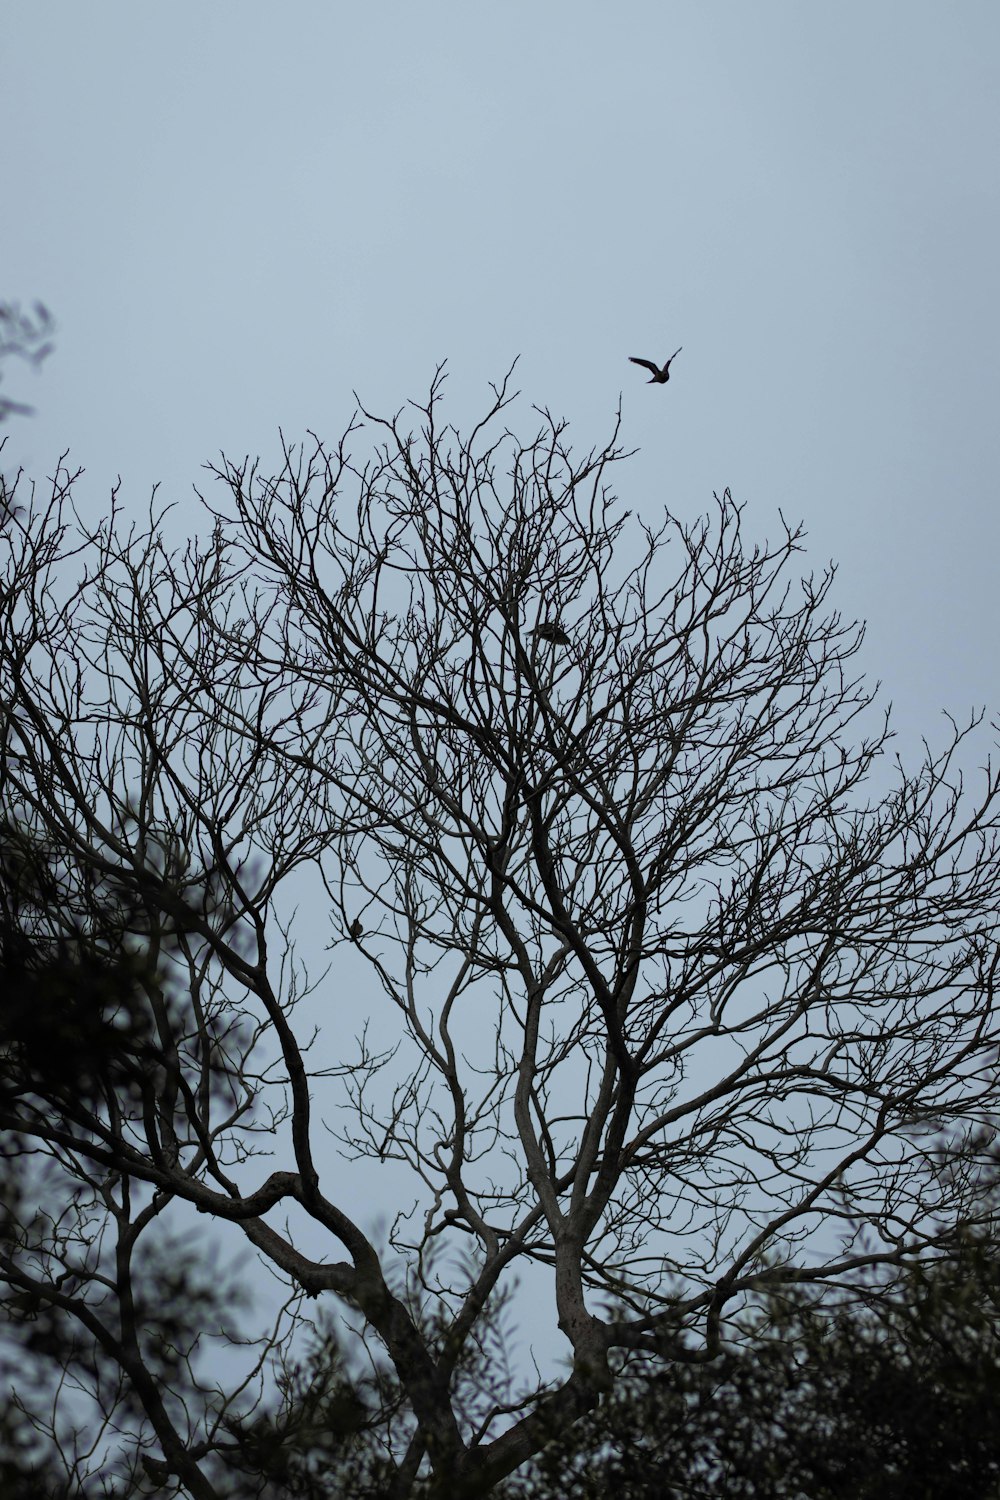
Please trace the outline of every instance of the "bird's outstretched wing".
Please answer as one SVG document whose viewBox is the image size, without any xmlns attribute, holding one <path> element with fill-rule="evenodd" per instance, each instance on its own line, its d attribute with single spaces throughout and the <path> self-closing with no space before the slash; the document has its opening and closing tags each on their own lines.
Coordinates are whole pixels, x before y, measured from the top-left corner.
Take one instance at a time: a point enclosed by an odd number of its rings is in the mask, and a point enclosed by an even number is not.
<svg viewBox="0 0 1000 1500">
<path fill-rule="evenodd" d="M 630 356 L 629 361 L 645 368 L 650 371 L 655 375 L 661 374 L 659 367 L 651 361 L 643 358 Z"/>
</svg>

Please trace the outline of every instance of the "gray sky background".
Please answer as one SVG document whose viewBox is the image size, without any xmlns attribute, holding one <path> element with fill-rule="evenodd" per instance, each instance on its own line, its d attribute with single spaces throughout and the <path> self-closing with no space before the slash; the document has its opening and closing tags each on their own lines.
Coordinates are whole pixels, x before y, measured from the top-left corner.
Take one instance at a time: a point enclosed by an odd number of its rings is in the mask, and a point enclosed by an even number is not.
<svg viewBox="0 0 1000 1500">
<path fill-rule="evenodd" d="M 449 413 L 461 423 L 480 410 L 488 387 L 520 353 L 521 431 L 533 429 L 532 401 L 568 418 L 580 448 L 604 440 L 623 392 L 625 445 L 642 451 L 617 477 L 625 506 L 652 518 L 663 503 L 692 518 L 726 485 L 744 502 L 750 537 L 777 533 L 777 510 L 808 525 L 810 565 L 841 564 L 836 603 L 871 622 L 864 663 L 896 702 L 903 750 L 923 731 L 939 736 L 941 710 L 997 705 L 997 548 L 1000 12 L 995 0 L 842 0 L 837 6 L 787 0 L 600 3 L 596 0 L 448 0 L 141 5 L 131 0 L 5 0 L 2 23 L 0 296 L 45 300 L 59 320 L 57 351 L 38 376 L 10 368 L 4 393 L 37 404 L 36 418 L 12 420 L 3 465 L 49 476 L 63 449 L 88 472 L 79 496 L 98 515 L 118 473 L 126 506 L 142 509 L 156 480 L 188 529 L 196 525 L 191 487 L 217 453 L 276 455 L 277 430 L 337 437 L 353 411 L 352 388 L 378 410 L 424 394 L 436 363 L 449 359 Z M 663 358 L 683 344 L 668 388 L 647 387 L 628 354 Z"/>
<path fill-rule="evenodd" d="M 603 439 L 623 390 L 625 442 L 643 451 L 618 481 L 629 508 L 695 514 L 726 484 L 747 504 L 750 533 L 773 533 L 777 508 L 808 523 L 811 562 L 839 561 L 841 606 L 870 620 L 867 664 L 901 708 L 900 730 L 932 727 L 939 709 L 996 701 L 998 396 L 1000 220 L 1000 10 L 993 0 L 691 3 L 509 0 L 503 4 L 243 0 L 237 5 L 6 0 L 3 19 L 1 295 L 45 299 L 60 320 L 58 350 L 37 379 L 7 376 L 6 393 L 36 402 L 38 417 L 10 424 L 7 459 L 48 475 L 63 447 L 87 470 L 87 503 L 101 507 L 118 472 L 127 504 L 143 505 L 154 480 L 186 508 L 202 464 L 220 452 L 275 454 L 277 429 L 337 436 L 352 412 L 352 388 L 379 409 L 424 393 L 437 360 L 449 358 L 451 410 L 464 419 L 517 353 L 525 429 L 531 400 L 569 418 L 579 446 Z M 628 354 L 663 357 L 683 345 L 669 388 L 648 388 Z"/>
</svg>

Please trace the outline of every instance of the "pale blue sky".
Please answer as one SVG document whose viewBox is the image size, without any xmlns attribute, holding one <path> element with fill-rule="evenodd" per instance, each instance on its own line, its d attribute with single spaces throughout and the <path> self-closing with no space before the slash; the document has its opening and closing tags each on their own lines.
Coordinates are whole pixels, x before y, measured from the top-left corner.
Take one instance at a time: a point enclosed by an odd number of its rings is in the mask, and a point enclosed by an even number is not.
<svg viewBox="0 0 1000 1500">
<path fill-rule="evenodd" d="M 525 398 L 567 415 L 580 446 L 602 438 L 623 390 L 626 442 L 643 450 L 619 481 L 629 507 L 697 513 L 723 485 L 748 502 L 751 532 L 773 531 L 776 507 L 808 523 L 811 560 L 841 562 L 840 603 L 872 622 L 867 660 L 917 729 L 943 708 L 995 700 L 998 389 L 1000 222 L 1000 9 L 992 0 L 691 3 L 509 0 L 493 5 L 451 2 L 137 5 L 129 0 L 7 0 L 3 17 L 1 295 L 45 298 L 60 320 L 58 351 L 38 380 L 7 378 L 7 393 L 37 402 L 38 418 L 9 424 L 8 455 L 46 473 L 63 446 L 88 469 L 88 498 L 100 506 L 119 471 L 127 502 L 142 503 L 155 479 L 186 506 L 201 464 L 219 452 L 275 451 L 276 429 L 336 435 L 352 411 L 351 390 L 390 408 L 424 391 L 436 361 L 448 357 L 455 414 L 470 413 L 516 353 Z M 628 354 L 663 356 L 684 345 L 668 389 L 647 388 Z"/>
<path fill-rule="evenodd" d="M 836 603 L 871 622 L 864 663 L 897 702 L 904 750 L 922 729 L 937 736 L 940 710 L 1000 703 L 996 667 L 1000 593 L 996 585 L 1000 219 L 1000 7 L 992 0 L 843 0 L 836 5 L 778 0 L 600 3 L 595 0 L 414 0 L 137 4 L 132 0 L 5 0 L 2 31 L 0 297 L 44 298 L 59 320 L 58 350 L 38 377 L 10 369 L 5 394 L 37 404 L 37 417 L 11 421 L 4 464 L 48 475 L 63 448 L 89 471 L 80 497 L 97 513 L 120 472 L 124 504 L 141 508 L 158 479 L 189 530 L 197 524 L 191 487 L 218 452 L 275 454 L 278 431 L 338 436 L 352 413 L 352 387 L 374 408 L 424 394 L 437 361 L 450 360 L 449 410 L 464 421 L 518 353 L 524 432 L 534 429 L 531 401 L 565 415 L 581 448 L 606 438 L 622 391 L 625 443 L 642 451 L 617 477 L 625 506 L 652 518 L 662 503 L 693 517 L 726 485 L 746 504 L 749 536 L 775 535 L 778 508 L 809 527 L 809 564 L 841 563 Z M 683 344 L 668 388 L 648 387 L 627 355 L 665 356 Z"/>
</svg>

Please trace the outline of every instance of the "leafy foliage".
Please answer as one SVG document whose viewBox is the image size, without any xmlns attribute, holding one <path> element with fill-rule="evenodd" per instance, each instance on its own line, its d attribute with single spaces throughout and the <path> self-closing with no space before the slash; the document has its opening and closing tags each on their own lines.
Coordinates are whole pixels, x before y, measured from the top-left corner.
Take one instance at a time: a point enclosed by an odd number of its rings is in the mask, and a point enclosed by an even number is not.
<svg viewBox="0 0 1000 1500">
<path fill-rule="evenodd" d="M 988 1500 L 1000 1491 L 1000 1260 L 992 1240 L 966 1240 L 956 1259 L 909 1267 L 889 1294 L 872 1287 L 867 1300 L 846 1299 L 833 1308 L 812 1293 L 774 1295 L 756 1311 L 743 1340 L 708 1365 L 682 1365 L 641 1379 L 635 1374 L 572 1435 L 560 1435 L 509 1493 L 535 1500 L 595 1500 L 613 1493 L 625 1500 Z"/>
<path fill-rule="evenodd" d="M 0 301 L 0 365 L 7 358 L 14 357 L 38 367 L 53 349 L 52 336 L 55 325 L 51 314 L 44 304 L 36 301 L 31 312 L 27 312 L 16 302 Z M 11 415 L 30 415 L 33 408 L 0 395 L 0 425 Z"/>
</svg>

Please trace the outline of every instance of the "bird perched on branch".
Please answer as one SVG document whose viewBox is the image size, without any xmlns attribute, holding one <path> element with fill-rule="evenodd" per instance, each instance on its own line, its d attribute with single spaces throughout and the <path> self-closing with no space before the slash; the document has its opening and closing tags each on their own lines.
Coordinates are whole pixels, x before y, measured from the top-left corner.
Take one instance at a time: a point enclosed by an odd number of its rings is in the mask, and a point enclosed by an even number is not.
<svg viewBox="0 0 1000 1500">
<path fill-rule="evenodd" d="M 661 368 L 651 361 L 640 357 L 629 357 L 630 361 L 647 369 L 652 372 L 649 383 L 666 383 L 670 377 L 669 373 L 670 365 L 682 349 L 682 345 L 666 362 Z"/>
<path fill-rule="evenodd" d="M 359 942 L 364 935 L 364 928 L 362 920 L 359 917 L 354 920 L 349 929 L 349 935 L 354 942 Z"/>
<path fill-rule="evenodd" d="M 556 644 L 565 645 L 570 643 L 570 638 L 558 622 L 546 621 L 537 626 L 531 633 L 540 640 Z"/>
</svg>

